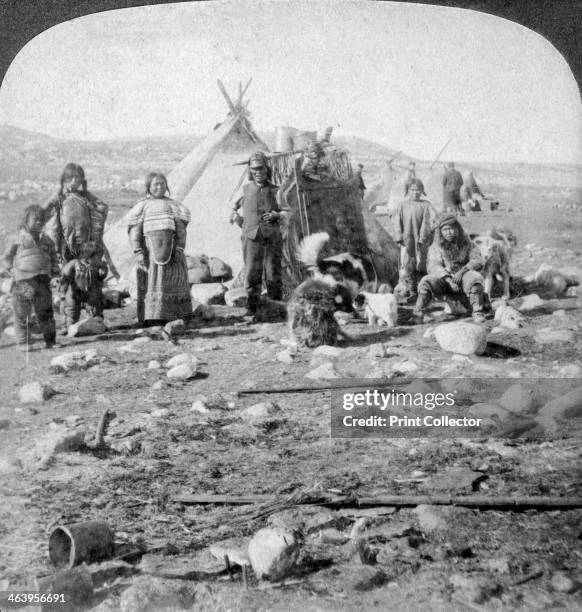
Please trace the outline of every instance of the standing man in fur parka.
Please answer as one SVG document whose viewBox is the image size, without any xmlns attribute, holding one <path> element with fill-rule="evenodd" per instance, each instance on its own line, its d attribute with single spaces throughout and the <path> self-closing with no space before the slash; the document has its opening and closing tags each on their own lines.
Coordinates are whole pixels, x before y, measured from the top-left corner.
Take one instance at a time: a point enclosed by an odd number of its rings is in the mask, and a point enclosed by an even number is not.
<svg viewBox="0 0 582 612">
<path fill-rule="evenodd" d="M 245 288 L 248 294 L 248 315 L 255 318 L 258 312 L 264 272 L 268 296 L 274 300 L 282 300 L 282 256 L 283 242 L 280 224 L 288 218 L 289 209 L 280 197 L 279 187 L 270 182 L 270 171 L 265 154 L 259 151 L 251 155 L 249 161 L 249 182 L 243 186 L 243 196 L 234 203 L 231 219 L 232 223 L 242 224 L 242 242 L 245 271 Z M 242 208 L 242 219 L 238 212 Z"/>
<path fill-rule="evenodd" d="M 484 280 L 479 272 L 483 267 L 483 259 L 479 249 L 470 239 L 454 214 L 446 213 L 440 219 L 433 244 L 429 252 L 428 275 L 421 279 L 418 289 L 418 297 L 413 314 L 415 323 L 424 323 L 426 310 L 434 298 L 452 297 L 458 300 L 471 310 L 473 319 L 477 323 L 485 322 L 484 309 Z"/>
<path fill-rule="evenodd" d="M 399 203 L 395 212 L 396 226 L 396 241 L 400 246 L 400 262 L 399 275 L 400 297 L 404 298 L 408 303 L 415 303 L 417 296 L 417 288 L 419 280 L 427 274 L 427 259 L 429 248 L 433 240 L 436 211 L 429 201 L 420 197 L 424 192 L 424 185 L 419 179 L 413 178 L 409 186 L 407 198 Z"/>
</svg>

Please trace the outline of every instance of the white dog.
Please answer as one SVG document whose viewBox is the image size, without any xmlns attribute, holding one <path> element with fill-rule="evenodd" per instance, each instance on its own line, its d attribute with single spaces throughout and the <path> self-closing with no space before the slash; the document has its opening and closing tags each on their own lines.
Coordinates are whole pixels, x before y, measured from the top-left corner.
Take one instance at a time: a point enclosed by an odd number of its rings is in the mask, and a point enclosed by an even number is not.
<svg viewBox="0 0 582 612">
<path fill-rule="evenodd" d="M 381 325 L 385 325 L 391 328 L 396 325 L 398 312 L 397 302 L 395 296 L 390 293 L 378 293 L 360 292 L 353 301 L 358 308 L 364 307 L 369 326 L 377 324 Z"/>
</svg>

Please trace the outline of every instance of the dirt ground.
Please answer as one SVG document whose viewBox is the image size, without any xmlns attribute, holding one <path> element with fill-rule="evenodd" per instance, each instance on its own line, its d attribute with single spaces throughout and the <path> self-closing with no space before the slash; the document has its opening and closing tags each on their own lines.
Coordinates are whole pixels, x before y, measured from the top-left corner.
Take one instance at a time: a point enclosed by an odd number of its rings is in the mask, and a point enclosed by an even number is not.
<svg viewBox="0 0 582 612">
<path fill-rule="evenodd" d="M 113 525 L 119 550 L 171 543 L 181 555 L 191 555 L 222 539 L 247 537 L 268 524 L 302 525 L 304 541 L 298 565 L 288 584 L 266 587 L 251 577 L 245 590 L 239 572 L 206 580 L 193 609 L 224 610 L 502 610 L 582 609 L 582 509 L 514 512 L 453 507 L 425 510 L 436 515 L 437 526 L 415 509 L 333 510 L 303 505 L 253 521 L 250 506 L 184 505 L 171 499 L 181 493 L 234 495 L 265 494 L 280 499 L 292 493 L 333 491 L 365 496 L 435 492 L 430 487 L 453 467 L 475 471 L 474 482 L 451 484 L 446 492 L 457 495 L 582 497 L 582 418 L 562 422 L 554 439 L 476 440 L 331 439 L 329 391 L 242 395 L 236 391 L 276 386 L 285 387 L 310 383 L 304 376 L 313 368 L 311 351 L 304 350 L 288 365 L 277 360 L 286 332 L 284 322 L 243 325 L 240 310 L 217 306 L 215 321 L 193 325 L 175 346 L 130 329 L 135 313 L 130 306 L 105 313 L 109 331 L 98 338 L 61 339 L 59 349 L 19 353 L 5 334 L 0 340 L 0 475 L 3 483 L 0 510 L 0 590 L 33 589 L 35 576 L 51 573 L 47 538 L 53 526 L 100 518 Z M 582 363 L 582 298 L 567 297 L 546 301 L 540 309 L 527 314 L 528 326 L 491 335 L 490 342 L 512 350 L 491 350 L 483 356 L 455 360 L 425 333 L 430 326 L 408 327 L 404 308 L 397 328 L 388 330 L 351 320 L 345 329 L 354 337 L 334 364 L 341 377 L 387 377 L 412 361 L 415 377 L 560 378 L 563 367 Z M 470 215 L 463 220 L 472 232 L 500 225 L 512 228 L 518 236 L 513 272 L 526 277 L 544 263 L 582 268 L 582 215 L 571 209 L 550 207 L 567 199 L 553 188 L 505 187 L 502 211 Z M 59 425 L 93 433 L 105 408 L 116 411 L 106 439 L 117 451 L 60 453 L 41 466 L 31 459 L 40 439 Z M 147 369 L 153 359 L 161 363 L 181 352 L 192 352 L 202 363 L 199 376 L 187 381 L 170 381 L 162 369 Z M 61 352 L 94 349 L 102 359 L 88 370 L 57 374 L 49 371 L 50 360 Z M 356 518 L 368 518 L 368 541 L 379 550 L 376 566 L 363 565 L 348 538 Z M 20 404 L 17 391 L 30 380 L 49 383 L 58 393 L 42 404 Z M 100 610 L 119 610 L 121 593 L 134 578 L 112 579 L 93 603 Z M 242 409 L 269 400 L 280 408 L 256 423 L 241 417 Z M 569 330 L 569 341 L 541 344 L 534 340 L 536 333 L 547 328 Z M 202 394 L 211 410 L 203 414 L 190 409 Z M 384 343 L 387 357 L 370 356 L 369 346 Z M 560 577 L 572 581 L 568 588 L 560 586 Z"/>
</svg>

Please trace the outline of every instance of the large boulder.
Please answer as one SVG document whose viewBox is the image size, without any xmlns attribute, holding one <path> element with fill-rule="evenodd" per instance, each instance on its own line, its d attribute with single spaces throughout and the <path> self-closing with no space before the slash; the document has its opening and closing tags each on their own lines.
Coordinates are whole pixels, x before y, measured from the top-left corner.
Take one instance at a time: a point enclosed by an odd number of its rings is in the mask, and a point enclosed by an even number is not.
<svg viewBox="0 0 582 612">
<path fill-rule="evenodd" d="M 487 329 L 477 324 L 468 322 L 453 322 L 436 326 L 434 335 L 441 348 L 447 351 L 463 355 L 482 354 L 485 350 L 487 342 Z"/>
</svg>

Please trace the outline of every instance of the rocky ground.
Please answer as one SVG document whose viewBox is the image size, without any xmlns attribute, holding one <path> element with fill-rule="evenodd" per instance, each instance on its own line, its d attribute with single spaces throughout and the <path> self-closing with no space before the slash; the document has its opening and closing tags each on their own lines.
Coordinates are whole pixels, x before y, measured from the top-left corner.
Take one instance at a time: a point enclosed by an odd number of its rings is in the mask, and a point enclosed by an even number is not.
<svg viewBox="0 0 582 612">
<path fill-rule="evenodd" d="M 195 321 L 173 346 L 157 330 L 133 331 L 134 307 L 106 311 L 108 331 L 98 336 L 61 339 L 57 348 L 18 353 L 9 334 L 0 337 L 0 472 L 3 488 L 0 509 L 0 591 L 35 590 L 35 579 L 55 572 L 48 558 L 48 537 L 55 526 L 104 519 L 115 531 L 115 561 L 87 565 L 90 589 L 72 609 L 123 611 L 178 609 L 225 610 L 350 610 L 354 609 L 439 610 L 577 610 L 581 608 L 582 509 L 509 510 L 437 505 L 357 507 L 356 499 L 392 495 L 429 495 L 582 498 L 581 390 L 582 386 L 582 298 L 576 285 L 556 295 L 555 286 L 538 270 L 545 263 L 571 282 L 582 271 L 582 217 L 563 205 L 575 192 L 507 187 L 504 211 L 468 216 L 465 223 L 473 232 L 500 225 L 511 227 L 519 237 L 513 270 L 520 278 L 510 304 L 524 319 L 515 326 L 491 319 L 485 324 L 487 347 L 482 355 L 459 355 L 442 349 L 433 332 L 444 319 L 442 303 L 434 306 L 435 323 L 414 327 L 407 325 L 408 308 L 400 308 L 398 327 L 390 330 L 350 319 L 345 328 L 352 338 L 336 351 L 302 351 L 292 356 L 281 342 L 286 336 L 285 322 L 244 325 L 241 309 L 215 306 L 213 321 Z M 468 378 L 475 377 L 507 379 L 504 391 L 475 407 L 501 429 L 529 424 L 521 438 L 336 440 L 330 436 L 330 391 L 285 392 L 282 388 L 319 384 L 332 386 L 345 379 Z M 263 537 L 281 553 L 274 581 L 258 579 L 268 545 L 261 541 L 258 558 L 248 540 Z M 260 496 L 251 504 L 189 504 L 182 496 Z M 168 378 L 167 361 L 186 352 L 190 377 Z M 105 410 L 114 412 L 101 445 L 94 435 Z M 327 507 L 313 502 L 341 496 L 341 507 Z M 277 386 L 278 393 L 247 393 Z M 318 368 L 325 378 L 305 377 Z M 227 571 L 224 555 L 228 556 L 233 576 Z"/>
</svg>

